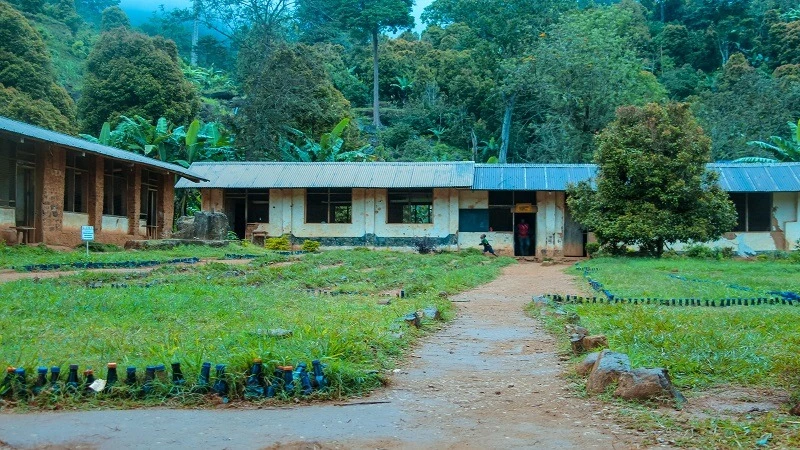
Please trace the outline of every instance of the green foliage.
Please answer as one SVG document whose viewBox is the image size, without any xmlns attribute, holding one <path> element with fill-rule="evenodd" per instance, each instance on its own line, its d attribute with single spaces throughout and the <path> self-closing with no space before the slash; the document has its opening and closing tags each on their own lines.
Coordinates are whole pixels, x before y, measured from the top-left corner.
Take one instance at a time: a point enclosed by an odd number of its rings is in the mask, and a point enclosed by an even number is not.
<svg viewBox="0 0 800 450">
<path fill-rule="evenodd" d="M 174 43 L 158 38 L 153 38 L 118 27 L 102 34 L 89 56 L 83 95 L 79 103 L 79 111 L 82 121 L 82 129 L 91 131 L 99 129 L 105 121 L 118 122 L 121 116 L 141 116 L 151 121 L 162 116 L 174 123 L 183 123 L 191 121 L 200 106 L 195 88 L 183 77 L 178 61 L 177 51 Z"/>
<path fill-rule="evenodd" d="M 118 28 L 131 29 L 131 24 L 125 12 L 117 6 L 112 6 L 102 11 L 100 28 L 101 32 L 106 32 Z"/>
<path fill-rule="evenodd" d="M 685 249 L 684 253 L 687 257 L 694 258 L 729 259 L 734 256 L 734 249 L 731 247 L 711 247 L 700 244 L 696 244 L 690 246 Z"/>
<path fill-rule="evenodd" d="M 778 136 L 770 136 L 770 142 L 756 141 L 747 142 L 750 145 L 768 151 L 774 156 L 774 159 L 768 158 L 749 157 L 741 158 L 736 162 L 800 162 L 800 119 L 796 124 L 792 122 L 788 122 L 788 126 L 791 132 L 791 138 L 788 140 Z"/>
<path fill-rule="evenodd" d="M 617 110 L 617 119 L 599 135 L 595 161 L 598 165 L 597 185 L 596 192 L 587 181 L 569 189 L 568 204 L 576 221 L 595 232 L 600 244 L 616 250 L 628 245 L 637 245 L 643 253 L 659 256 L 663 253 L 665 245 L 679 241 L 711 241 L 735 225 L 735 211 L 726 193 L 719 188 L 714 173 L 706 171 L 705 165 L 710 159 L 710 142 L 692 116 L 686 104 L 649 104 L 643 108 L 623 107 Z"/>
<path fill-rule="evenodd" d="M 291 129 L 298 130 L 315 140 L 336 126 L 343 118 L 350 116 L 349 103 L 333 85 L 321 60 L 317 59 L 312 48 L 301 44 L 297 45 L 286 44 L 278 47 L 267 55 L 252 53 L 245 49 L 239 54 L 247 59 L 239 66 L 243 77 L 242 91 L 247 96 L 235 119 L 240 132 L 238 137 L 249 159 L 278 158 L 280 154 L 279 139 L 292 134 Z"/>
<path fill-rule="evenodd" d="M 601 246 L 598 242 L 589 242 L 585 244 L 585 249 L 588 256 L 591 257 L 595 256 L 600 250 Z"/>
<path fill-rule="evenodd" d="M 316 252 L 319 250 L 320 246 L 321 245 L 319 241 L 309 240 L 305 240 L 301 246 L 301 250 L 308 252 Z"/>
<path fill-rule="evenodd" d="M 50 56 L 41 36 L 20 13 L 7 3 L 0 1 L 0 69 L 0 87 L 4 101 L 0 103 L 0 114 L 55 130 L 70 133 L 74 130 L 75 105 L 65 90 L 56 84 Z"/>
<path fill-rule="evenodd" d="M 265 248 L 269 250 L 283 251 L 287 251 L 291 250 L 291 243 L 287 235 L 283 235 L 279 237 L 266 238 L 265 243 Z"/>
<path fill-rule="evenodd" d="M 344 118 L 329 132 L 322 135 L 318 144 L 304 133 L 295 129 L 289 129 L 296 139 L 302 140 L 302 144 L 298 146 L 285 138 L 281 138 L 279 145 L 282 160 L 287 161 L 315 162 L 354 161 L 365 161 L 372 160 L 372 150 L 368 145 L 359 149 L 350 151 L 342 151 L 345 142 L 342 136 L 350 123 L 350 118 Z"/>
</svg>

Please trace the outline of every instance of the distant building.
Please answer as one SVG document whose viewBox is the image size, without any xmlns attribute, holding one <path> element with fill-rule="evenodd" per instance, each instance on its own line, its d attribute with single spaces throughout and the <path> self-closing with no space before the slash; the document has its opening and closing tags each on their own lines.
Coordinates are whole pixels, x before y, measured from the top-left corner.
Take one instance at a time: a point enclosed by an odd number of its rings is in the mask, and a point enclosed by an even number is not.
<svg viewBox="0 0 800 450">
<path fill-rule="evenodd" d="M 9 119 L 0 116 L 0 239 L 8 243 L 44 243 L 53 245 L 74 246 L 81 243 L 81 225 L 94 225 L 96 241 L 121 245 L 129 240 L 155 238 L 169 234 L 172 229 L 174 202 L 174 186 L 177 176 L 198 182 L 203 179 L 185 168 L 114 148 L 97 144 Z"/>
<path fill-rule="evenodd" d="M 504 254 L 520 254 L 513 237 L 516 226 L 523 218 L 530 224 L 532 253 L 538 256 L 584 256 L 585 243 L 594 237 L 572 220 L 566 204 L 566 191 L 568 184 L 590 179 L 596 174 L 596 166 L 589 164 L 477 164 L 470 162 L 415 163 L 286 163 L 274 162 L 212 163 L 193 163 L 191 170 L 209 181 L 196 183 L 186 179 L 180 181 L 176 188 L 199 188 L 202 194 L 202 209 L 226 212 L 232 229 L 242 238 L 259 240 L 264 237 L 289 235 L 296 244 L 306 239 L 318 240 L 326 247 L 412 247 L 423 237 L 441 248 L 477 248 L 480 234 L 486 233 L 494 248 Z M 749 248 L 759 251 L 790 250 L 800 235 L 800 164 L 709 164 L 709 170 L 719 171 L 722 188 L 729 192 L 739 215 L 737 228 L 712 245 Z"/>
</svg>

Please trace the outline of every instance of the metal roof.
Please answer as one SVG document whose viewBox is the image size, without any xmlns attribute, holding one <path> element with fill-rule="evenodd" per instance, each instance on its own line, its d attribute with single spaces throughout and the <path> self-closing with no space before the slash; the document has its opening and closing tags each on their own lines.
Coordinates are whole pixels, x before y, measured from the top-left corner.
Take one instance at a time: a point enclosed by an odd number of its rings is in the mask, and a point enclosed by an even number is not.
<svg viewBox="0 0 800 450">
<path fill-rule="evenodd" d="M 476 164 L 474 180 L 472 190 L 532 190 L 565 191 L 568 184 L 574 184 L 584 180 L 589 180 L 595 176 L 597 169 L 595 164 Z"/>
<path fill-rule="evenodd" d="M 84 152 L 100 155 L 107 158 L 123 161 L 138 163 L 151 167 L 157 167 L 193 180 L 200 180 L 205 178 L 179 165 L 164 162 L 131 152 L 87 141 L 83 139 L 56 132 L 0 116 L 0 130 L 34 140 L 52 143 L 65 147 Z"/>
<path fill-rule="evenodd" d="M 196 183 L 180 179 L 175 188 L 252 188 L 256 189 L 277 188 L 320 188 L 324 187 L 337 188 L 434 188 L 439 187 L 470 188 L 473 184 L 474 162 L 314 162 L 310 163 L 296 162 L 199 162 L 191 165 L 190 169 L 209 181 Z"/>
<path fill-rule="evenodd" d="M 791 192 L 800 191 L 800 163 L 712 163 L 707 167 L 718 172 L 720 184 L 724 191 L 733 192 Z"/>
</svg>

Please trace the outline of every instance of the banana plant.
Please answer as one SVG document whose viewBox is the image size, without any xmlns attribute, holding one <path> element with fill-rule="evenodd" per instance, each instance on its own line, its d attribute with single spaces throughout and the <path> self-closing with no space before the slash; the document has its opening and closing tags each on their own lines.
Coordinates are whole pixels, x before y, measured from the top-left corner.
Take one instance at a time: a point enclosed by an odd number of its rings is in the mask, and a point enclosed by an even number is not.
<svg viewBox="0 0 800 450">
<path fill-rule="evenodd" d="M 283 137 L 278 141 L 283 161 L 313 162 L 352 161 L 365 161 L 374 160 L 371 147 L 367 145 L 357 150 L 341 152 L 344 142 L 342 135 L 350 122 L 350 118 L 344 118 L 329 132 L 322 135 L 318 143 L 301 131 L 293 128 L 287 128 L 288 133 L 297 137 L 302 144 L 298 145 Z"/>
<path fill-rule="evenodd" d="M 792 134 L 791 139 L 785 139 L 778 136 L 770 136 L 770 142 L 758 141 L 753 141 L 747 142 L 747 144 L 770 152 L 775 158 L 757 157 L 745 157 L 737 159 L 733 162 L 756 163 L 795 162 L 800 162 L 800 119 L 797 123 L 787 122 Z"/>
</svg>

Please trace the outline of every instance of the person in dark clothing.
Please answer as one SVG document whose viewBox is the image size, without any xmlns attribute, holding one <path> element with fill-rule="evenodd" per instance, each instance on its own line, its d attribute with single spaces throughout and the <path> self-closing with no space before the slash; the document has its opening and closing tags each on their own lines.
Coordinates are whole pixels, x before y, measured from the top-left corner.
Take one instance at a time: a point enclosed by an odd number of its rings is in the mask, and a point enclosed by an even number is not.
<svg viewBox="0 0 800 450">
<path fill-rule="evenodd" d="M 480 245 L 484 246 L 483 247 L 483 254 L 485 255 L 487 252 L 497 257 L 498 256 L 494 251 L 492 247 L 489 243 L 487 239 L 485 234 L 481 234 L 480 239 L 481 237 Z"/>
<path fill-rule="evenodd" d="M 530 238 L 529 233 L 530 229 L 528 224 L 526 223 L 525 219 L 521 219 L 517 227 L 517 237 L 518 241 L 519 249 L 521 256 L 528 256 L 530 245 Z"/>
</svg>

